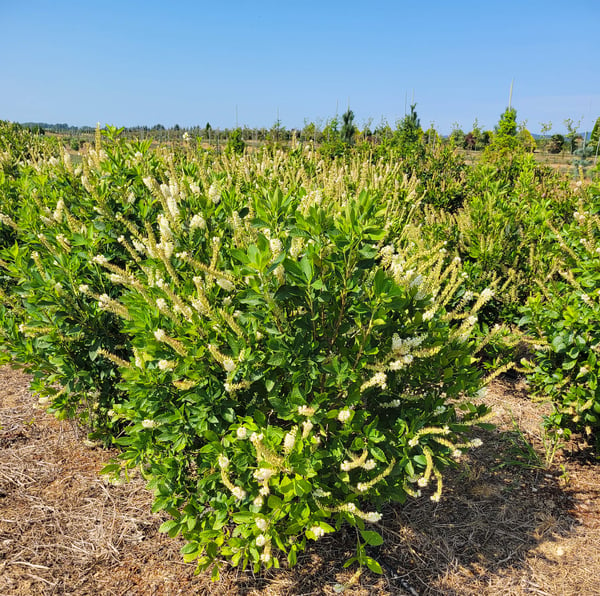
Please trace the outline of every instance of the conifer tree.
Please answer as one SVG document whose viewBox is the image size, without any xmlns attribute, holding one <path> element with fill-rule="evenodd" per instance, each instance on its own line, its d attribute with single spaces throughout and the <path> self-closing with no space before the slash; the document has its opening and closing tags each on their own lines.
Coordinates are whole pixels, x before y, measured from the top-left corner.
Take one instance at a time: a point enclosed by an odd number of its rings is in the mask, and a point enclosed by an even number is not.
<svg viewBox="0 0 600 596">
<path fill-rule="evenodd" d="M 353 111 L 349 108 L 342 116 L 342 126 L 340 135 L 343 142 L 349 145 L 352 145 L 354 140 L 354 136 L 356 132 L 356 127 L 354 124 L 354 115 Z"/>
</svg>

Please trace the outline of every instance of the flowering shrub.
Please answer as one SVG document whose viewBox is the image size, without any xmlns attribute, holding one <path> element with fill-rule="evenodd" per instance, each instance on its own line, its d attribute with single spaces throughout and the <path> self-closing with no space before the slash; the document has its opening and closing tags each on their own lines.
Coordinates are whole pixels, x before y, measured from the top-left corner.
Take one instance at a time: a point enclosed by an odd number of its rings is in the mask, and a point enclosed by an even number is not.
<svg viewBox="0 0 600 596">
<path fill-rule="evenodd" d="M 25 364 L 33 376 L 32 389 L 39 393 L 41 403 L 48 403 L 51 410 L 61 418 L 78 416 L 98 438 L 106 438 L 116 431 L 105 415 L 114 401 L 119 399 L 115 384 L 118 377 L 116 364 L 99 356 L 103 350 L 128 358 L 127 340 L 120 331 L 120 320 L 100 303 L 83 299 L 77 288 L 84 285 L 106 301 L 119 289 L 108 286 L 91 258 L 99 250 L 107 251 L 111 258 L 122 259 L 123 251 L 111 238 L 113 231 L 102 217 L 97 198 L 86 191 L 84 183 L 90 185 L 80 166 L 76 171 L 67 153 L 60 160 L 47 152 L 40 151 L 36 159 L 19 163 L 17 176 L 12 177 L 9 182 L 13 193 L 19 197 L 19 207 L 0 213 L 1 228 L 10 230 L 12 237 L 1 250 L 0 260 L 7 289 L 1 296 L 0 317 L 2 324 L 1 342 L 3 350 L 13 361 Z"/>
<path fill-rule="evenodd" d="M 128 223 L 131 266 L 122 269 L 100 254 L 95 259 L 125 290 L 118 304 L 109 307 L 123 319 L 124 331 L 130 336 L 134 358 L 121 369 L 127 400 L 113 407 L 114 418 L 127 425 L 125 436 L 116 441 L 127 450 L 105 470 L 116 475 L 139 464 L 156 494 L 154 510 L 165 510 L 172 516 L 162 530 L 186 537 L 185 557 L 216 573 L 223 557 L 235 564 L 278 565 L 281 552 L 294 564 L 298 550 L 346 521 L 362 530 L 356 560 L 376 570 L 379 564 L 365 555 L 364 544 L 381 540 L 378 534 L 364 525 L 379 522 L 381 504 L 414 496 L 432 484 L 431 499 L 440 499 L 443 468 L 459 459 L 464 450 L 478 443 L 464 436 L 471 426 L 480 422 L 487 409 L 464 400 L 483 386 L 470 337 L 479 310 L 493 292 L 465 295 L 456 312 L 445 309 L 463 282 L 460 262 L 437 248 L 422 253 L 401 237 L 406 217 L 397 201 L 377 202 L 367 191 L 350 198 L 326 197 L 315 191 L 255 193 L 244 196 L 212 185 L 207 193 L 168 196 L 155 228 Z M 160 201 L 158 185 L 152 180 L 145 181 Z"/>
<path fill-rule="evenodd" d="M 471 169 L 466 186 L 470 197 L 456 213 L 445 212 L 427 206 L 424 210 L 424 221 L 419 233 L 427 238 L 428 243 L 445 240 L 449 250 L 456 251 L 463 260 L 465 270 L 469 275 L 467 287 L 476 292 L 496 282 L 499 296 L 485 308 L 482 318 L 492 324 L 498 321 L 514 322 L 518 320 L 518 309 L 537 288 L 535 280 L 545 278 L 556 270 L 556 251 L 546 225 L 548 221 L 559 229 L 577 206 L 577 197 L 566 181 L 550 170 L 539 165 L 530 154 L 510 161 L 478 164 Z"/>
<path fill-rule="evenodd" d="M 19 210 L 1 219 L 18 241 L 3 248 L 1 267 L 18 288 L 3 297 L 4 348 L 17 360 L 31 365 L 58 415 L 84 411 L 91 426 L 111 435 L 124 452 L 104 470 L 116 478 L 139 466 L 156 496 L 153 509 L 171 515 L 162 530 L 185 538 L 184 556 L 216 574 L 224 558 L 235 565 L 278 566 L 283 555 L 292 565 L 305 545 L 348 522 L 359 529 L 356 561 L 378 571 L 378 563 L 367 556 L 364 545 L 382 541 L 375 529 L 384 503 L 418 495 L 424 489 L 436 501 L 442 493 L 442 470 L 479 442 L 471 437 L 471 426 L 482 423 L 487 408 L 469 402 L 485 383 L 476 364 L 479 345 L 470 338 L 480 310 L 493 294 L 490 289 L 463 292 L 462 263 L 439 245 L 425 247 L 406 236 L 416 183 L 402 178 L 393 164 L 321 163 L 312 150 L 296 152 L 286 162 L 282 153 L 219 157 L 149 151 L 148 145 L 117 142 L 118 130 L 108 128 L 106 140 L 74 167 L 67 158 L 44 155 L 18 166 L 20 177 L 11 179 L 22 200 Z"/>
<path fill-rule="evenodd" d="M 523 311 L 522 323 L 534 338 L 535 360 L 530 381 L 536 392 L 553 400 L 556 409 L 547 422 L 568 429 L 573 427 L 582 430 L 599 445 L 600 438 L 600 390 L 598 386 L 600 339 L 600 220 L 597 209 L 598 189 L 591 188 L 587 199 L 581 187 L 582 199 L 571 223 L 560 230 L 551 228 L 559 252 L 562 256 L 559 274 L 553 283 L 540 284 L 540 292 L 529 300 Z"/>
<path fill-rule="evenodd" d="M 21 201 L 18 184 L 21 180 L 21 166 L 34 158 L 38 158 L 45 155 L 49 158 L 59 154 L 57 145 L 51 139 L 36 135 L 16 124 L 0 121 L 0 194 L 1 198 L 0 233 L 0 246 L 7 246 L 13 244 L 15 240 L 14 218 L 19 209 Z"/>
</svg>

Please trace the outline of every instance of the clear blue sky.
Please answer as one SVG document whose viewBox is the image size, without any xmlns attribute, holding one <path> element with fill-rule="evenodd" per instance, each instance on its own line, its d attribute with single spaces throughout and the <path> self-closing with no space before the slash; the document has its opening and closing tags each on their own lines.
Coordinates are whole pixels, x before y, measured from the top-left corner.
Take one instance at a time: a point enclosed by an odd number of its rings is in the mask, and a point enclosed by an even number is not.
<svg viewBox="0 0 600 596">
<path fill-rule="evenodd" d="M 0 119 L 84 125 L 96 124 L 188 126 L 210 124 L 215 128 L 232 127 L 238 125 L 270 127 L 278 117 L 286 128 L 302 127 L 305 121 L 323 122 L 350 106 L 360 127 L 371 118 L 373 127 L 384 118 L 393 126 L 414 98 L 423 127 L 433 122 L 439 131 L 447 134 L 455 121 L 468 132 L 476 117 L 484 128 L 492 128 L 508 103 L 510 86 L 514 78 L 513 106 L 532 132 L 540 131 L 540 122 L 553 122 L 553 132 L 565 131 L 564 119 L 582 120 L 580 130 L 590 130 L 600 113 L 600 0 L 438 0 L 352 1 L 325 0 L 235 1 L 137 1 L 0 0 Z"/>
</svg>

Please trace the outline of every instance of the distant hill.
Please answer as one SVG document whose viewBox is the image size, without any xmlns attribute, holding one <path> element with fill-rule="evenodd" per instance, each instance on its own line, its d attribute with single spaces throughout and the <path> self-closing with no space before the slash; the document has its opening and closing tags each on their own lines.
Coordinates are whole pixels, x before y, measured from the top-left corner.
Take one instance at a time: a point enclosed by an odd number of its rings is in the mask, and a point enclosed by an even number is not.
<svg viewBox="0 0 600 596">
<path fill-rule="evenodd" d="M 567 136 L 567 132 L 556 133 L 557 132 L 553 132 L 545 135 L 540 134 L 532 133 L 533 139 L 537 140 L 545 138 L 549 138 L 554 134 L 561 134 L 566 137 Z M 587 132 L 580 131 L 582 132 L 578 132 L 578 136 L 580 136 L 589 140 L 591 136 L 591 131 L 585 131 Z"/>
</svg>

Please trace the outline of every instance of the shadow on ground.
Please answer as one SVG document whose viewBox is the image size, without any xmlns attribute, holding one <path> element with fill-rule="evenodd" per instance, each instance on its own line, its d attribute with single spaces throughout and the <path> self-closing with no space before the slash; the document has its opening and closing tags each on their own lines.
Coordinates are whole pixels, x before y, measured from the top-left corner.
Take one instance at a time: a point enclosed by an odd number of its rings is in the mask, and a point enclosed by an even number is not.
<svg viewBox="0 0 600 596">
<path fill-rule="evenodd" d="M 221 581 L 215 584 L 205 575 L 194 576 L 194 564 L 183 564 L 179 550 L 183 543 L 158 533 L 161 518 L 149 514 L 152 498 L 139 478 L 123 486 L 109 486 L 96 474 L 113 453 L 82 447 L 76 428 L 35 409 L 35 399 L 28 393 L 26 376 L 0 368 L 0 422 L 0 594 L 24 595 L 193 595 L 334 595 L 336 584 L 351 583 L 355 569 L 342 568 L 356 547 L 354 530 L 347 528 L 311 544 L 294 569 L 283 569 L 257 577 L 248 571 L 224 568 Z M 370 552 L 385 569 L 382 577 L 366 572 L 343 592 L 350 595 L 413 596 L 523 595 L 580 596 L 596 594 L 600 565 L 600 474 L 595 463 L 559 453 L 552 465 L 546 469 L 538 436 L 540 416 L 534 405 L 510 385 L 490 394 L 498 409 L 498 430 L 477 432 L 484 444 L 465 457 L 460 467 L 446 472 L 444 494 L 439 504 L 431 501 L 428 494 L 399 506 L 388 506 L 379 528 L 385 539 L 383 546 Z"/>
</svg>

